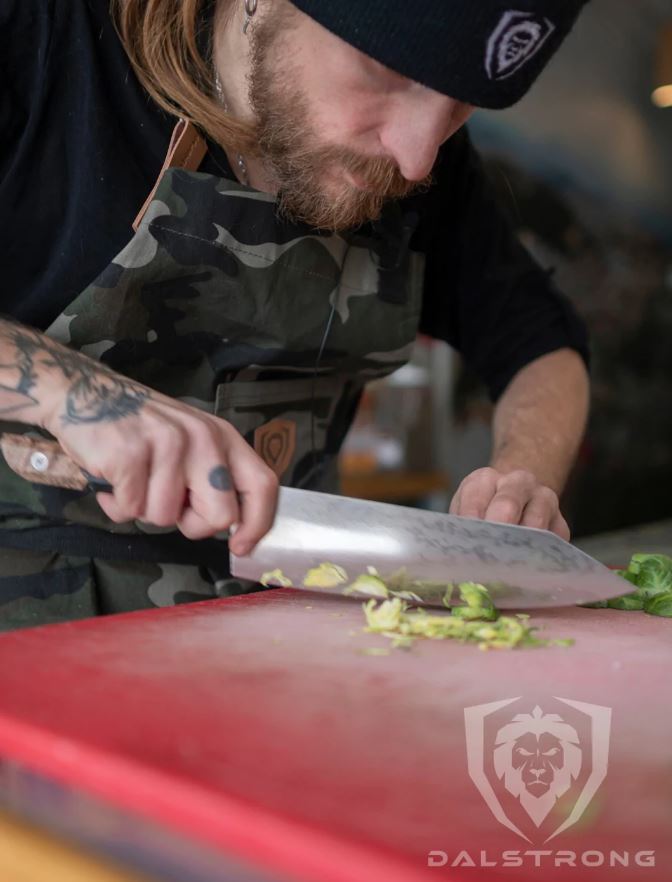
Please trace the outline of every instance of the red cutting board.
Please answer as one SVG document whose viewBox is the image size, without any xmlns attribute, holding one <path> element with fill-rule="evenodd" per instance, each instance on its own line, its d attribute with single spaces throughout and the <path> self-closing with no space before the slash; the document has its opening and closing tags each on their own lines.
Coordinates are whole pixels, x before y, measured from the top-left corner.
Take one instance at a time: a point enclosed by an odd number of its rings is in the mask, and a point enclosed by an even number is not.
<svg viewBox="0 0 672 882">
<path fill-rule="evenodd" d="M 248 596 L 23 631 L 0 636 L 0 757 L 196 840 L 207 847 L 288 878 L 310 882 L 420 882 L 431 879 L 602 880 L 667 880 L 672 859 L 672 622 L 638 613 L 574 608 L 535 616 L 548 636 L 575 636 L 575 647 L 481 652 L 474 646 L 425 641 L 383 657 L 362 654 L 363 648 L 388 645 L 384 638 L 363 634 L 361 605 L 353 600 L 280 589 Z M 496 769 L 493 738 L 506 734 L 504 751 L 521 736 L 537 705 L 543 715 L 559 714 L 562 751 L 575 772 L 564 799 L 537 824 L 516 795 L 515 762 L 501 761 L 512 776 L 507 791 Z M 543 841 L 562 823 L 588 786 L 596 791 L 579 821 L 550 841 Z M 470 736 L 465 736 L 465 708 L 510 701 L 494 712 L 469 711 Z M 628 855 L 629 866 L 609 866 L 612 851 Z M 523 867 L 503 868 L 504 850 Z M 496 819 L 497 807 L 522 835 Z M 495 795 L 489 806 L 475 782 Z M 510 728 L 515 714 L 525 715 L 515 732 Z M 470 777 L 467 758 L 468 739 L 474 778 Z M 525 774 L 545 761 L 531 759 Z M 653 850 L 656 866 L 635 866 L 649 860 Z"/>
</svg>

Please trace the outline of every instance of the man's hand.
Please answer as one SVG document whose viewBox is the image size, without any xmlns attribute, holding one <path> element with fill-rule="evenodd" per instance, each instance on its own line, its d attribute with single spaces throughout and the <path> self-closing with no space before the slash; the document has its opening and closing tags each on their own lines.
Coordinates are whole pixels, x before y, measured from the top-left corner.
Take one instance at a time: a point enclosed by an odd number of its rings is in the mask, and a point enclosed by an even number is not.
<svg viewBox="0 0 672 882">
<path fill-rule="evenodd" d="M 111 520 L 119 523 L 135 519 L 159 526 L 176 526 L 188 539 L 202 539 L 235 526 L 236 531 L 229 544 L 232 552 L 246 555 L 271 527 L 277 502 L 278 480 L 271 470 L 228 422 L 121 378 L 117 383 L 123 386 L 126 397 L 134 396 L 133 405 L 123 418 L 100 418 L 99 399 L 110 400 L 101 394 L 111 381 L 102 370 L 92 376 L 97 394 L 94 408 L 89 407 L 85 419 L 71 407 L 69 418 L 60 417 L 50 428 L 63 448 L 81 467 L 109 482 L 114 489 L 113 494 L 98 493 L 98 504 Z M 140 404 L 135 403 L 144 391 L 145 397 Z"/>
<path fill-rule="evenodd" d="M 451 514 L 549 530 L 567 541 L 570 536 L 569 526 L 560 512 L 558 497 L 554 490 L 540 483 L 531 472 L 522 469 L 504 473 L 488 467 L 476 470 L 463 480 L 453 498 L 450 507 Z"/>
<path fill-rule="evenodd" d="M 176 526 L 188 539 L 199 540 L 236 526 L 228 547 L 237 555 L 247 555 L 272 526 L 278 495 L 278 478 L 230 423 L 146 387 L 79 352 L 66 347 L 31 328 L 0 320 L 0 387 L 0 415 L 46 428 L 80 467 L 111 484 L 114 492 L 97 494 L 99 505 L 111 520 L 119 523 L 135 519 L 159 526 Z"/>
<path fill-rule="evenodd" d="M 560 511 L 558 498 L 575 457 L 586 423 L 589 393 L 587 372 L 581 357 L 572 350 L 562 349 L 540 357 L 527 365 L 516 374 L 497 403 L 493 423 L 493 450 L 490 467 L 476 470 L 462 481 L 451 503 L 450 512 L 459 515 L 549 530 L 567 541 L 570 535 L 569 527 Z"/>
</svg>

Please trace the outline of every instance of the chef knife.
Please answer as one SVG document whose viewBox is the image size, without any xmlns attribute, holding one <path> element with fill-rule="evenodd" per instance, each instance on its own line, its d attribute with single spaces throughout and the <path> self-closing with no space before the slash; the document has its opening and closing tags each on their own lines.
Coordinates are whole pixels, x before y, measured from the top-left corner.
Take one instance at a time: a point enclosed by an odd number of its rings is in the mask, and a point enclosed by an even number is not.
<svg viewBox="0 0 672 882">
<path fill-rule="evenodd" d="M 473 580 L 487 585 L 497 607 L 518 609 L 564 606 L 603 600 L 624 594 L 630 589 L 621 578 L 597 561 L 551 532 L 292 488 L 281 488 L 274 526 L 248 557 L 230 556 L 232 575 L 259 582 L 270 572 L 279 569 L 289 585 L 302 589 L 307 571 L 329 562 L 343 568 L 349 579 L 336 587 L 317 589 L 362 598 L 363 594 L 351 591 L 349 583 L 372 567 L 384 580 L 392 576 L 400 589 L 411 593 L 417 605 L 443 606 L 447 584 Z M 29 481 L 76 489 L 111 490 L 110 485 L 80 469 L 55 442 L 22 435 L 2 434 L 0 448 L 9 466 Z"/>
</svg>

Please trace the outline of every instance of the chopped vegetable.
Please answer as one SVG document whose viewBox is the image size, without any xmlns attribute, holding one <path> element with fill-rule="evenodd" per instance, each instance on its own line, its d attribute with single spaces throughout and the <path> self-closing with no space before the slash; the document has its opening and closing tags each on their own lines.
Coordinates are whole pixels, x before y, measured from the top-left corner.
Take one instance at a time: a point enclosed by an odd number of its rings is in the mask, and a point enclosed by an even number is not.
<svg viewBox="0 0 672 882">
<path fill-rule="evenodd" d="M 644 602 L 642 598 L 635 593 L 632 593 L 608 600 L 606 606 L 613 609 L 630 610 L 642 610 L 644 607 Z"/>
<path fill-rule="evenodd" d="M 318 566 L 309 570 L 306 575 L 303 581 L 303 586 L 307 588 L 334 588 L 348 582 L 348 576 L 345 570 L 341 567 L 332 563 L 323 563 Z"/>
<path fill-rule="evenodd" d="M 465 590 L 461 597 L 474 603 L 480 602 L 481 606 L 456 607 L 452 613 L 429 613 L 424 610 L 409 611 L 407 606 L 398 596 L 378 604 L 372 599 L 363 605 L 367 623 L 366 632 L 379 633 L 393 641 L 393 647 L 409 647 L 416 638 L 441 639 L 456 639 L 462 642 L 475 642 L 482 649 L 524 646 L 571 645 L 571 641 L 542 640 L 534 636 L 535 629 L 526 624 L 528 616 L 498 616 L 485 587 L 474 583 L 464 583 Z M 455 614 L 457 609 L 485 613 L 480 619 Z"/>
<path fill-rule="evenodd" d="M 666 617 L 672 617 L 672 592 L 666 592 L 650 599 L 644 606 L 645 612 L 654 615 Z"/>
<path fill-rule="evenodd" d="M 389 593 L 393 596 L 397 597 L 401 599 L 410 601 L 418 603 L 422 603 L 422 599 L 417 593 L 410 591 L 403 590 L 401 591 L 390 591 Z"/>
<path fill-rule="evenodd" d="M 640 553 L 633 555 L 627 571 L 634 579 L 630 580 L 638 587 L 641 594 L 650 597 L 666 593 L 672 592 L 672 558 L 663 554 L 644 554 Z"/>
<path fill-rule="evenodd" d="M 388 589 L 384 581 L 377 575 L 368 573 L 358 576 L 344 591 L 348 594 L 357 593 L 375 597 L 388 598 Z"/>
<path fill-rule="evenodd" d="M 375 656 L 384 656 L 390 654 L 390 649 L 383 647 L 368 647 L 361 650 L 361 654 Z"/>
<path fill-rule="evenodd" d="M 291 580 L 285 576 L 281 569 L 274 569 L 274 570 L 264 573 L 260 580 L 260 584 L 266 587 L 277 586 L 286 587 L 290 587 L 292 584 Z"/>
<path fill-rule="evenodd" d="M 481 619 L 490 620 L 496 620 L 498 615 L 487 589 L 484 585 L 472 582 L 465 582 L 458 585 L 458 591 L 461 599 L 467 605 L 454 607 L 452 611 L 453 616 L 469 620 Z"/>
<path fill-rule="evenodd" d="M 606 607 L 623 610 L 642 610 L 648 614 L 668 617 L 672 617 L 672 557 L 662 554 L 652 554 L 638 553 L 633 555 L 629 565 L 625 570 L 617 570 L 616 573 L 635 586 L 635 591 L 616 598 L 585 605 L 591 608 L 602 608 Z"/>
</svg>

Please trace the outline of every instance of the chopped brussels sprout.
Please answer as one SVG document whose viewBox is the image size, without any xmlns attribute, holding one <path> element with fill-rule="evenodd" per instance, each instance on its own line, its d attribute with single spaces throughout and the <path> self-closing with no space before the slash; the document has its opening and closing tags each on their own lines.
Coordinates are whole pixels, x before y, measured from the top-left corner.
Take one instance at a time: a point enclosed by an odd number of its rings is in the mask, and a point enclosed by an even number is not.
<svg viewBox="0 0 672 882">
<path fill-rule="evenodd" d="M 640 610 L 644 608 L 644 600 L 636 593 L 632 593 L 608 600 L 606 604 L 608 608 L 624 610 Z"/>
<path fill-rule="evenodd" d="M 498 616 L 497 611 L 493 608 L 484 608 L 468 606 L 458 606 L 452 608 L 452 615 L 458 618 L 469 620 L 496 620 Z"/>
<path fill-rule="evenodd" d="M 266 587 L 276 586 L 285 587 L 290 587 L 292 584 L 291 580 L 285 576 L 281 569 L 274 569 L 274 570 L 264 573 L 260 580 L 260 584 Z"/>
<path fill-rule="evenodd" d="M 303 586 L 307 588 L 333 588 L 348 582 L 348 576 L 345 570 L 341 567 L 332 563 L 323 563 L 308 571 L 303 581 Z"/>
<path fill-rule="evenodd" d="M 663 594 L 659 594 L 645 601 L 644 607 L 644 611 L 649 614 L 666 617 L 672 617 L 672 591 Z"/>
<path fill-rule="evenodd" d="M 606 607 L 623 610 L 643 610 L 652 615 L 672 617 L 672 557 L 662 554 L 637 553 L 633 555 L 627 568 L 615 572 L 635 587 L 634 591 L 620 597 L 585 605 L 592 608 Z"/>
<path fill-rule="evenodd" d="M 672 591 L 672 558 L 663 554 L 647 554 L 639 553 L 633 555 L 626 572 L 635 579 L 629 578 L 638 588 L 641 595 L 651 597 Z"/>
<path fill-rule="evenodd" d="M 401 599 L 418 603 L 422 603 L 422 599 L 419 595 L 414 592 L 405 590 L 397 591 L 393 591 L 388 589 L 390 594 Z"/>
<path fill-rule="evenodd" d="M 441 639 L 456 639 L 462 642 L 475 642 L 482 649 L 524 646 L 570 645 L 571 641 L 557 641 L 540 639 L 534 636 L 534 630 L 526 622 L 528 617 L 523 615 L 514 617 L 503 616 L 498 618 L 496 610 L 487 608 L 478 610 L 474 607 L 459 607 L 455 609 L 486 613 L 477 619 L 461 614 L 429 613 L 425 610 L 408 611 L 408 607 L 397 596 L 377 604 L 375 600 L 370 600 L 363 606 L 367 624 L 366 631 L 380 634 L 391 639 L 393 647 L 408 647 L 416 638 Z M 470 597 L 484 597 L 487 603 L 487 589 L 481 586 L 482 591 L 466 590 Z"/>
<path fill-rule="evenodd" d="M 373 597 L 388 598 L 388 589 L 384 581 L 378 575 L 364 574 L 359 576 L 345 589 L 345 593 L 351 594 L 355 593 L 367 595 Z"/>
</svg>

